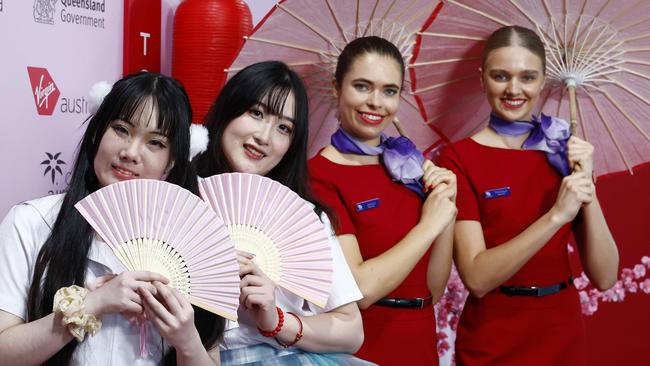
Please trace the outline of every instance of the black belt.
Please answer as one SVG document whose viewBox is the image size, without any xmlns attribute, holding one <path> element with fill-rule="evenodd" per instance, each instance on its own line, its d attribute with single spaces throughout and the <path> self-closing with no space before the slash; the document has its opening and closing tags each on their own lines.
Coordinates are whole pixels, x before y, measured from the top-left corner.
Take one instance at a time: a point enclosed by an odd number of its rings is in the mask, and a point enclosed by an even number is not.
<svg viewBox="0 0 650 366">
<path fill-rule="evenodd" d="M 374 303 L 376 305 L 397 308 L 407 308 L 422 309 L 432 304 L 432 297 L 431 296 L 424 298 L 413 298 L 409 299 L 397 298 L 383 298 Z"/>
<path fill-rule="evenodd" d="M 509 296 L 524 296 L 541 297 L 553 294 L 558 292 L 564 289 L 573 284 L 573 279 L 571 276 L 568 281 L 564 281 L 560 283 L 544 287 L 538 287 L 534 286 L 530 287 L 508 286 L 500 286 L 496 289 L 498 293 L 499 292 Z"/>
</svg>

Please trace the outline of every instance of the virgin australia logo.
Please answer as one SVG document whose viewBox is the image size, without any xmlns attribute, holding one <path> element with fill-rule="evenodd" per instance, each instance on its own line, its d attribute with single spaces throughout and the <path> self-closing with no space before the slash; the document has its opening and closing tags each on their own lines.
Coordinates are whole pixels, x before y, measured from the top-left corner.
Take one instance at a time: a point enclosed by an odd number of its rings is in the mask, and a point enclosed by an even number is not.
<svg viewBox="0 0 650 366">
<path fill-rule="evenodd" d="M 56 179 L 57 173 L 63 177 L 63 172 L 60 166 L 67 163 L 59 158 L 61 152 L 54 154 L 48 153 L 50 152 L 45 152 L 48 158 L 40 163 L 40 165 L 46 165 L 43 175 L 46 176 L 49 172 L 52 184 L 54 184 Z"/>
<path fill-rule="evenodd" d="M 60 92 L 56 84 L 47 70 L 48 69 L 28 66 L 28 73 L 37 110 L 39 115 L 52 115 L 60 94 Z"/>
<path fill-rule="evenodd" d="M 34 0 L 33 12 L 34 20 L 37 22 L 47 24 L 54 24 L 54 16 L 55 10 L 56 0 Z"/>
</svg>

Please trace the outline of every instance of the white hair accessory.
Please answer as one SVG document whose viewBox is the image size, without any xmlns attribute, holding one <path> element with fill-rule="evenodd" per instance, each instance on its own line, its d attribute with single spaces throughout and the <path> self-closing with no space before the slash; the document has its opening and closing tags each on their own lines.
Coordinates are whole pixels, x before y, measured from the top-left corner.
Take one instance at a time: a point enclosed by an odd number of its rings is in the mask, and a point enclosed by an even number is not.
<svg viewBox="0 0 650 366">
<path fill-rule="evenodd" d="M 197 155 L 202 152 L 206 151 L 209 140 L 209 136 L 207 128 L 201 124 L 193 123 L 190 128 L 190 152 L 189 159 L 190 161 Z"/>
<path fill-rule="evenodd" d="M 90 113 L 93 114 L 98 110 L 103 101 L 105 97 L 112 89 L 112 85 L 105 81 L 101 81 L 92 85 L 91 89 L 89 92 L 89 100 L 88 104 Z"/>
</svg>

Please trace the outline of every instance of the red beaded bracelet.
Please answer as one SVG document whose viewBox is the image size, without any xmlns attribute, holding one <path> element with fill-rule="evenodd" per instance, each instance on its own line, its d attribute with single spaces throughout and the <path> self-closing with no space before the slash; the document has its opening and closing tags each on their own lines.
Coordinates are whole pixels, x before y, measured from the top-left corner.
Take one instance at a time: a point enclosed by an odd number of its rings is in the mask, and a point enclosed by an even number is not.
<svg viewBox="0 0 650 366">
<path fill-rule="evenodd" d="M 288 348 L 296 344 L 303 336 L 303 324 L 300 318 L 295 314 L 291 312 L 287 313 L 295 317 L 298 322 L 299 326 L 299 330 L 296 335 L 293 341 L 287 344 L 283 344 L 276 336 L 275 338 L 276 342 L 281 346 L 284 348 Z"/>
<path fill-rule="evenodd" d="M 265 331 L 261 329 L 258 326 L 258 330 L 263 336 L 268 337 L 276 337 L 277 335 L 280 331 L 283 325 L 284 321 L 284 316 L 283 312 L 280 308 L 276 306 L 278 317 L 279 318 L 278 323 L 275 329 L 271 331 Z"/>
</svg>

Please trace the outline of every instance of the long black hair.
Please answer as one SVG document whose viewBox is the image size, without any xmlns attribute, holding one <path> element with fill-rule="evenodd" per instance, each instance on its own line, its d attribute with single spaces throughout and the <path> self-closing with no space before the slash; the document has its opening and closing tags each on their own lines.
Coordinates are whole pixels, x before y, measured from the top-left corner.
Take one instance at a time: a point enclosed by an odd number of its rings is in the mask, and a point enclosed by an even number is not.
<svg viewBox="0 0 650 366">
<path fill-rule="evenodd" d="M 197 194 L 198 190 L 196 174 L 188 161 L 190 140 L 189 133 L 192 115 L 189 99 L 183 87 L 173 78 L 154 73 L 140 72 L 117 81 L 95 114 L 91 117 L 79 147 L 73 170 L 70 184 L 51 232 L 38 255 L 28 295 L 28 321 L 33 321 L 52 313 L 54 294 L 59 288 L 74 285 L 84 286 L 88 253 L 95 233 L 92 228 L 74 207 L 76 203 L 100 187 L 93 165 L 101 140 L 111 121 L 118 119 L 130 121 L 140 113 L 142 105 L 150 101 L 157 114 L 157 127 L 168 138 L 171 149 L 170 154 L 173 165 L 165 181 L 176 184 Z M 207 350 L 212 347 L 223 333 L 225 320 L 195 306 L 195 323 Z M 73 340 L 47 361 L 44 365 L 69 365 L 78 343 Z M 165 356 L 165 364 L 175 364 L 175 350 Z"/>
<path fill-rule="evenodd" d="M 316 206 L 315 211 L 319 214 L 324 211 L 329 214 L 329 210 L 315 199 L 311 192 L 308 182 L 307 157 L 308 123 L 308 98 L 302 79 L 284 63 L 277 61 L 266 61 L 251 65 L 241 70 L 226 83 L 206 117 L 206 123 L 210 139 L 207 150 L 195 158 L 193 162 L 199 176 L 206 177 L 231 171 L 222 147 L 222 135 L 230 122 L 248 111 L 256 105 L 262 104 L 269 108 L 267 113 L 281 117 L 287 98 L 291 95 L 294 99 L 294 128 L 291 144 L 281 161 L 265 175 L 285 185 Z"/>
</svg>

